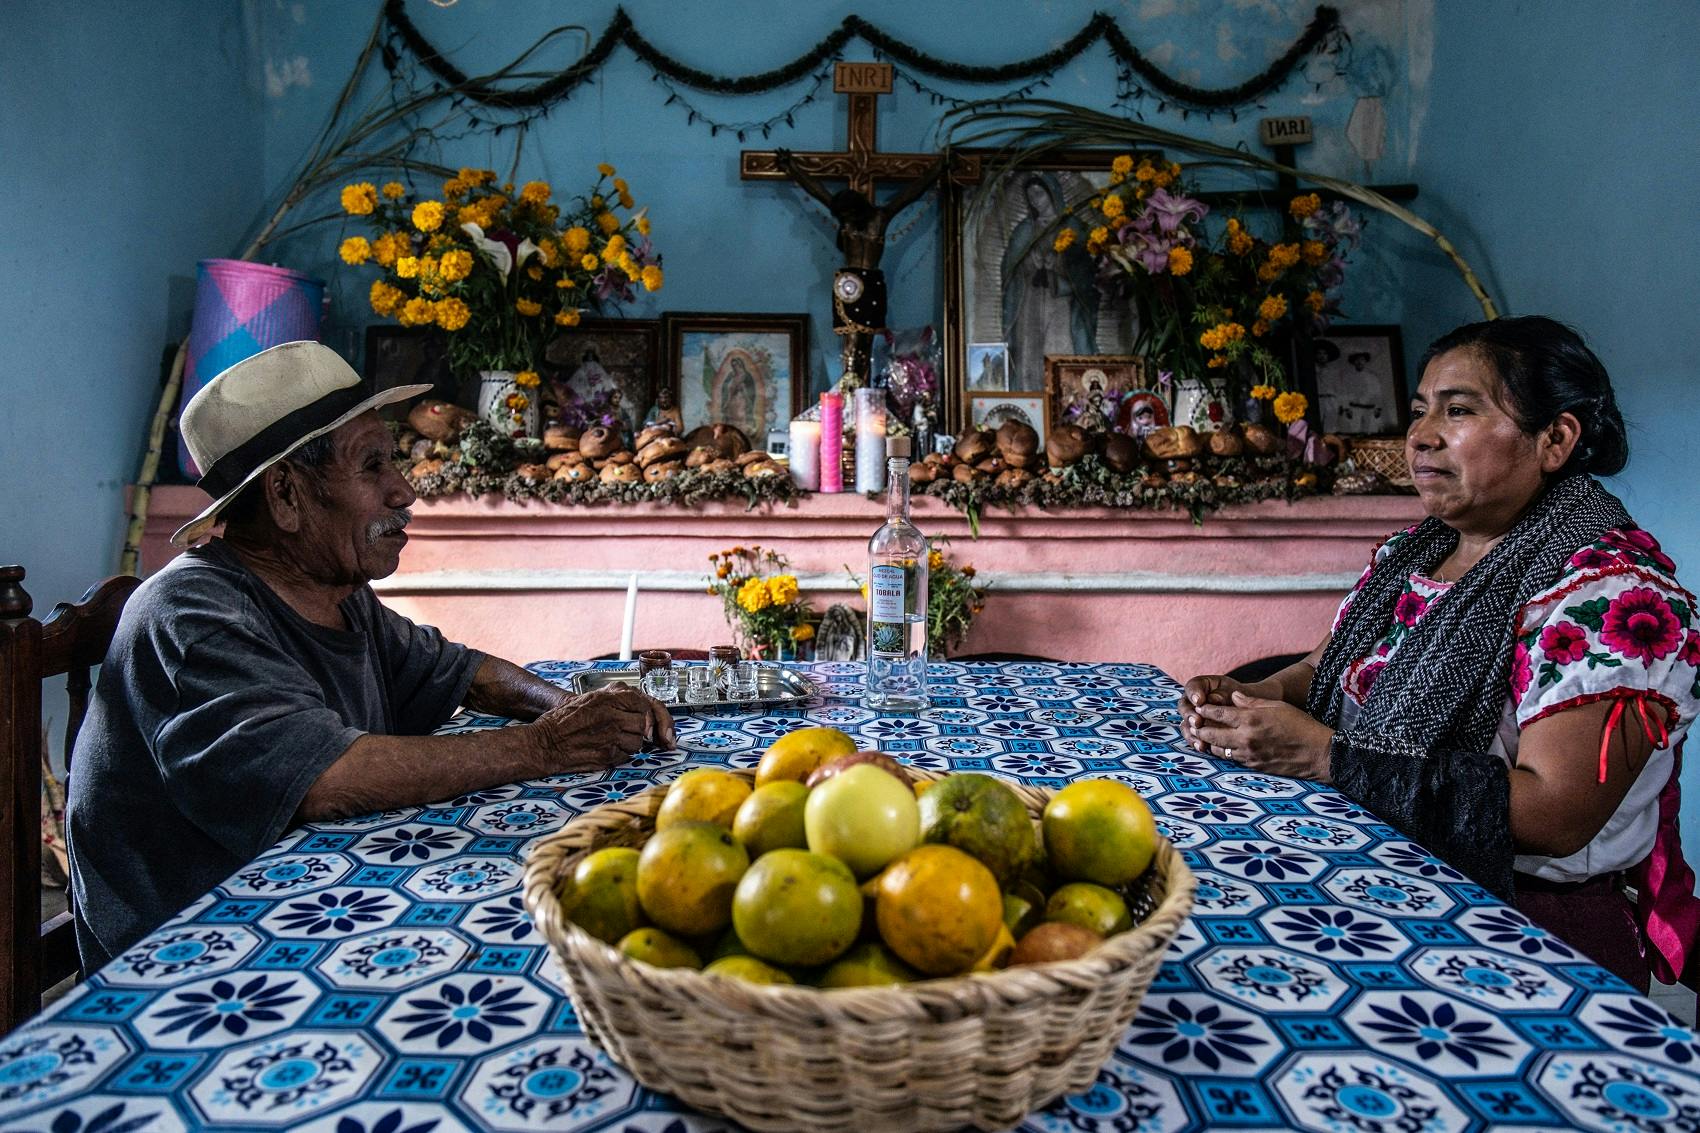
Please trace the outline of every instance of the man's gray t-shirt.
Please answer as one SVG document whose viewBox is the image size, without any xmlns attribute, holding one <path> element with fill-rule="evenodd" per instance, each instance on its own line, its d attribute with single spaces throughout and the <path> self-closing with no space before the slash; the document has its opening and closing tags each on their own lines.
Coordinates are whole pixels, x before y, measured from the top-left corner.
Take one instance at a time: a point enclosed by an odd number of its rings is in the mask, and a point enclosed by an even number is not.
<svg viewBox="0 0 1700 1133">
<path fill-rule="evenodd" d="M 141 586 L 127 603 L 76 745 L 70 778 L 67 828 L 78 943 L 85 971 L 105 963 L 244 866 L 283 835 L 313 782 L 364 733 L 426 735 L 448 718 L 459 704 L 484 657 L 384 608 L 366 585 L 341 602 L 347 630 L 320 627 L 299 615 L 217 540 L 179 556 Z"/>
</svg>

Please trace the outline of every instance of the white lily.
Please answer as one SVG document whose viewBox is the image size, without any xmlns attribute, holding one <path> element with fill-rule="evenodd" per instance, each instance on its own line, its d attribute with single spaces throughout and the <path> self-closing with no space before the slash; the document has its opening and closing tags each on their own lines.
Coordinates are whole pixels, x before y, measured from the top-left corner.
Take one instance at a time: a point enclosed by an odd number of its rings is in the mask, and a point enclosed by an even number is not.
<svg viewBox="0 0 1700 1133">
<path fill-rule="evenodd" d="M 481 226 L 469 222 L 461 226 L 474 245 L 486 254 L 498 270 L 505 281 L 515 267 L 522 266 L 529 258 L 539 253 L 539 247 L 528 238 L 522 241 L 516 249 L 517 254 L 511 253 L 506 245 L 501 242 L 486 237 Z"/>
</svg>

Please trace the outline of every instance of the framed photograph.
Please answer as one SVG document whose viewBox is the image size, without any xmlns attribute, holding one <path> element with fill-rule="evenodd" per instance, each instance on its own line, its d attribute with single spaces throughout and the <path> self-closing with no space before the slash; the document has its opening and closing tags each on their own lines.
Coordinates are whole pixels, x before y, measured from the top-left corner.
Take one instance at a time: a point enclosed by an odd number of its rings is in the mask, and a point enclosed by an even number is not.
<svg viewBox="0 0 1700 1133">
<path fill-rule="evenodd" d="M 979 389 L 974 351 L 982 344 L 1004 344 L 1007 390 L 1039 392 L 1045 388 L 1046 355 L 1128 355 L 1137 339 L 1138 326 L 1132 303 L 1104 290 L 1085 246 L 1086 229 L 1066 215 L 1108 185 L 1113 151 L 1057 151 L 1037 163 L 1009 167 L 999 151 L 967 151 L 990 180 L 949 184 L 944 203 L 946 423 L 954 428 L 962 419 L 959 404 L 968 391 Z M 1062 253 L 1054 249 L 1055 237 L 1065 224 L 1077 229 L 1075 242 Z"/>
<path fill-rule="evenodd" d="M 447 358 L 447 344 L 443 332 L 434 328 L 373 324 L 366 327 L 364 376 L 370 392 L 376 393 L 409 384 L 428 383 L 434 387 L 425 397 L 454 402 L 460 401 L 461 390 Z M 384 408 L 383 415 L 400 420 L 405 418 L 412 403 L 401 403 Z"/>
<path fill-rule="evenodd" d="M 1323 433 L 1370 435 L 1403 432 L 1408 424 L 1409 410 L 1400 327 L 1394 325 L 1335 325 L 1325 334 L 1312 340 L 1316 365 L 1317 409 Z"/>
<path fill-rule="evenodd" d="M 735 426 L 756 446 L 762 445 L 768 433 L 786 429 L 791 418 L 803 407 L 807 377 L 807 314 L 751 314 L 667 313 L 663 317 L 662 329 L 667 351 L 667 383 L 674 390 L 686 432 L 706 424 L 723 423 Z"/>
<path fill-rule="evenodd" d="M 636 432 L 657 409 L 660 322 L 656 320 L 620 319 L 585 319 L 576 327 L 562 329 L 551 339 L 545 350 L 549 394 L 545 397 L 556 404 L 555 418 L 581 428 L 589 417 L 614 413 L 629 432 Z"/>
<path fill-rule="evenodd" d="M 1131 431 L 1134 394 L 1148 394 L 1145 359 L 1131 355 L 1050 355 L 1045 358 L 1045 397 L 1047 420 L 1051 427 L 1061 423 L 1072 423 L 1092 431 Z M 1123 401 L 1127 402 L 1127 425 L 1123 421 Z"/>
<path fill-rule="evenodd" d="M 1043 393 L 1025 393 L 1002 391 L 973 391 L 968 396 L 968 420 L 970 425 L 978 429 L 995 430 L 1007 421 L 1013 419 L 1033 427 L 1038 434 L 1041 453 L 1048 434 L 1045 399 Z"/>
<path fill-rule="evenodd" d="M 966 378 L 966 387 L 970 392 L 981 391 L 1004 391 L 1009 389 L 1007 364 L 1008 344 L 1000 343 L 975 343 L 968 346 Z"/>
</svg>

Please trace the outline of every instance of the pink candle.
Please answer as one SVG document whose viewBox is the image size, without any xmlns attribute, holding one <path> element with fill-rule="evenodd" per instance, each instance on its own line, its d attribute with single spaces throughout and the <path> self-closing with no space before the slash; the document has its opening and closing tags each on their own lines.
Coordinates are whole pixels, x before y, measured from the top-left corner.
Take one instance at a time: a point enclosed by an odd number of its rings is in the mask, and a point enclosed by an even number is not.
<svg viewBox="0 0 1700 1133">
<path fill-rule="evenodd" d="M 820 469 L 819 474 L 821 493 L 835 493 L 843 491 L 843 479 L 841 458 L 843 442 L 843 395 L 835 392 L 826 392 L 821 395 Z"/>
</svg>

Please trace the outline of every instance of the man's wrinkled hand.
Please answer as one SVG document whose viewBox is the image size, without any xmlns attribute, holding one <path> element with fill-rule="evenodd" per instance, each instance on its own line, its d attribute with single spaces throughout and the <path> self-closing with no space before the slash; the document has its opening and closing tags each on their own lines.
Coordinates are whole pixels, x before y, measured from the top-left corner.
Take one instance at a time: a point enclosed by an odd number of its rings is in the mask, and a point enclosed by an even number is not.
<svg viewBox="0 0 1700 1133">
<path fill-rule="evenodd" d="M 569 699 L 531 724 L 537 743 L 542 774 L 605 769 L 623 761 L 645 746 L 670 748 L 676 745 L 676 734 L 669 713 L 659 703 L 630 686 L 609 686 Z"/>
</svg>

